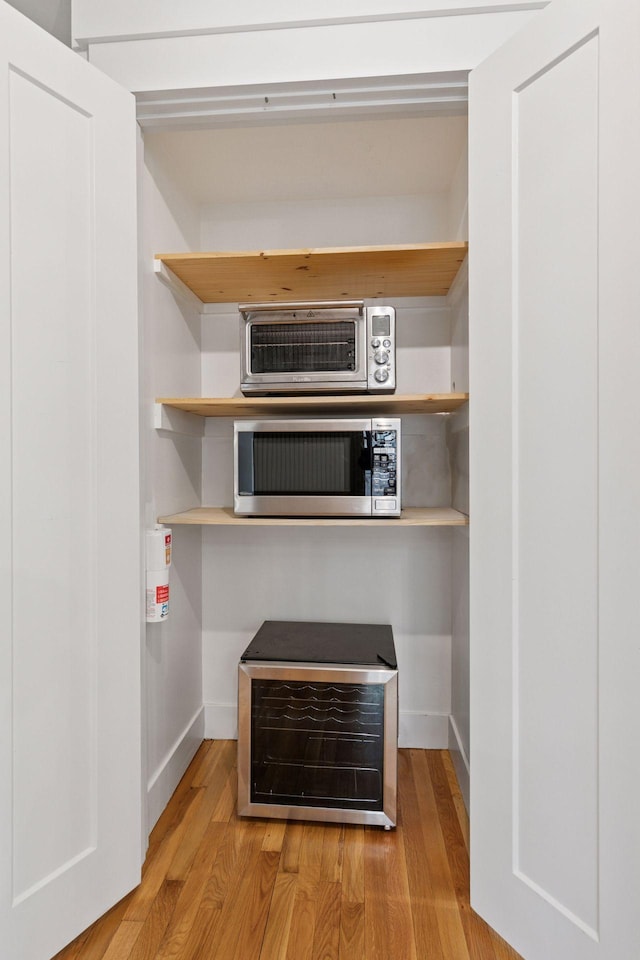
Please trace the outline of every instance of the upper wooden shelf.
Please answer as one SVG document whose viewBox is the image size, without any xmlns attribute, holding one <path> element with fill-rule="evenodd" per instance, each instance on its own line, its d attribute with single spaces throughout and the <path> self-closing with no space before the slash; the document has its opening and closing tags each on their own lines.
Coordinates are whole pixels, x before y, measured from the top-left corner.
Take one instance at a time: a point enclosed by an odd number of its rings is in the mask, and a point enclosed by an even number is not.
<svg viewBox="0 0 640 960">
<path fill-rule="evenodd" d="M 158 398 L 157 403 L 204 417 L 248 417 L 268 415 L 276 416 L 317 413 L 323 415 L 340 414 L 386 415 L 452 413 L 468 401 L 468 393 L 446 393 L 448 394 L 404 395 L 368 395 L 312 396 L 205 398 Z"/>
<path fill-rule="evenodd" d="M 155 259 L 160 261 L 204 303 L 266 302 L 368 299 L 446 295 L 466 255 L 468 246 L 466 242 L 362 247 L 171 254 L 157 254 Z"/>
</svg>

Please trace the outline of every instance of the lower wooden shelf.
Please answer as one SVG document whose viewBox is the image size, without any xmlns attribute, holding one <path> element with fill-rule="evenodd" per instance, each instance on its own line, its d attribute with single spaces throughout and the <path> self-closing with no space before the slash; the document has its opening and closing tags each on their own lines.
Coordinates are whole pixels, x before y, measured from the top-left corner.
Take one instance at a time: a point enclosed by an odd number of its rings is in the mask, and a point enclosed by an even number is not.
<svg viewBox="0 0 640 960">
<path fill-rule="evenodd" d="M 466 526 L 469 522 L 468 515 L 449 507 L 410 507 L 403 509 L 401 518 L 374 518 L 368 517 L 356 518 L 328 517 L 316 518 L 276 517 L 241 517 L 234 514 L 231 507 L 199 507 L 184 512 L 159 517 L 157 522 L 169 525 L 202 525 L 225 526 L 230 525 L 273 526 L 377 526 L 381 527 L 398 526 Z"/>
</svg>

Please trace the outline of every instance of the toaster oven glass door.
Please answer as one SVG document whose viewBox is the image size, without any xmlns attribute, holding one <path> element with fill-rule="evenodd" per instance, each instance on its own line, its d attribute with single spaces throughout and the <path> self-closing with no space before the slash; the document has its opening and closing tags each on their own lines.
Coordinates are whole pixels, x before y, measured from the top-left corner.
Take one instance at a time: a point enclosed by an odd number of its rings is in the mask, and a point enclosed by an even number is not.
<svg viewBox="0 0 640 960">
<path fill-rule="evenodd" d="M 251 323 L 249 332 L 250 342 L 251 374 L 279 374 L 283 375 L 313 373 L 351 372 L 356 369 L 356 320 L 336 320 L 334 321 L 271 323 L 267 322 Z"/>
</svg>

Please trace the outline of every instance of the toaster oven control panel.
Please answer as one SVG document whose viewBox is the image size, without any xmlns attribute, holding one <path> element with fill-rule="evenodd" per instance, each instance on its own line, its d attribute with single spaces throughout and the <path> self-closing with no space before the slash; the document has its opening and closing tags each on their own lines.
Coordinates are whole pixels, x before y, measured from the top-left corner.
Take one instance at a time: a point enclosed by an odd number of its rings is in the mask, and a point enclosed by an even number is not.
<svg viewBox="0 0 640 960">
<path fill-rule="evenodd" d="M 387 306 L 366 307 L 367 325 L 367 390 L 372 393 L 393 392 L 396 387 L 395 352 L 395 312 L 394 308 Z"/>
</svg>

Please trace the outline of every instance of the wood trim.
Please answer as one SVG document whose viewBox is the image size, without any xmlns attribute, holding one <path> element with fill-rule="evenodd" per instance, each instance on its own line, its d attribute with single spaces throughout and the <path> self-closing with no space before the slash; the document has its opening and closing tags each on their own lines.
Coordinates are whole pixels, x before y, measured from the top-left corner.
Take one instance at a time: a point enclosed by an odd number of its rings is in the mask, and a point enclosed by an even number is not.
<svg viewBox="0 0 640 960">
<path fill-rule="evenodd" d="M 196 253 L 160 253 L 155 257 L 204 303 L 270 302 L 367 299 L 446 295 L 466 255 L 468 247 L 466 241 L 389 246 Z"/>
<path fill-rule="evenodd" d="M 462 407 L 469 399 L 469 393 L 442 393 L 436 394 L 402 395 L 362 395 L 274 397 L 188 398 L 158 398 L 155 403 L 204 417 L 252 417 L 268 415 L 276 416 L 312 413 L 327 416 L 333 414 L 360 414 L 368 411 L 376 415 L 384 416 L 389 415 L 451 413 Z"/>
<path fill-rule="evenodd" d="M 410 507 L 403 509 L 401 518 L 374 518 L 324 517 L 320 518 L 274 517 L 248 517 L 236 516 L 231 507 L 200 507 L 178 513 L 159 517 L 158 522 L 170 525 L 241 526 L 361 526 L 377 526 L 381 529 L 393 526 L 409 527 L 428 526 L 467 526 L 470 521 L 467 515 L 449 507 Z"/>
</svg>

